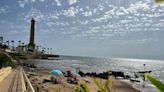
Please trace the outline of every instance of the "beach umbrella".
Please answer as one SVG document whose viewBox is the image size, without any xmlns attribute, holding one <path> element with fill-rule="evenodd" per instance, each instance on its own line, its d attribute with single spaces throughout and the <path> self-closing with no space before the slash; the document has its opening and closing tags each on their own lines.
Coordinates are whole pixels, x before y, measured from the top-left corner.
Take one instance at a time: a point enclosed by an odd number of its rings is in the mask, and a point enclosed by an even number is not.
<svg viewBox="0 0 164 92">
<path fill-rule="evenodd" d="M 50 73 L 50 74 L 55 75 L 63 75 L 63 73 L 59 70 L 52 70 Z"/>
</svg>

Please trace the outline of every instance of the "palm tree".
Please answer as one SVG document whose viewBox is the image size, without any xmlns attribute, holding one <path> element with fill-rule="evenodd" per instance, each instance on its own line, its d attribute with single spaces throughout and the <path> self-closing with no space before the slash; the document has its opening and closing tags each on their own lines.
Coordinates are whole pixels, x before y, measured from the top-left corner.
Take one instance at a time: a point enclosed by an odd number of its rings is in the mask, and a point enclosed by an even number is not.
<svg viewBox="0 0 164 92">
<path fill-rule="evenodd" d="M 19 41 L 19 46 L 21 46 L 21 41 L 19 39 L 18 43 Z"/>
<path fill-rule="evenodd" d="M 50 54 L 52 54 L 52 48 L 50 48 Z"/>
<path fill-rule="evenodd" d="M 8 47 L 9 49 L 9 41 L 6 41 Z"/>
<path fill-rule="evenodd" d="M 22 46 L 24 46 L 24 42 L 22 42 Z"/>
<path fill-rule="evenodd" d="M 164 3 L 164 0 L 155 0 L 156 3 Z"/>
<path fill-rule="evenodd" d="M 46 52 L 45 51 L 45 48 L 43 46 L 42 48 L 42 53 Z"/>
<path fill-rule="evenodd" d="M 41 49 L 41 45 L 38 46 L 38 52 L 40 48 Z M 40 50 L 40 51 L 41 51 L 42 50 Z"/>
<path fill-rule="evenodd" d="M 37 45 L 36 53 L 40 52 L 39 51 L 39 45 Z"/>
<path fill-rule="evenodd" d="M 46 48 L 44 48 L 44 52 L 46 52 Z"/>
<path fill-rule="evenodd" d="M 47 52 L 49 55 L 49 48 L 47 48 L 48 52 Z"/>
<path fill-rule="evenodd" d="M 10 41 L 12 42 L 12 49 L 14 52 L 14 40 Z"/>
</svg>

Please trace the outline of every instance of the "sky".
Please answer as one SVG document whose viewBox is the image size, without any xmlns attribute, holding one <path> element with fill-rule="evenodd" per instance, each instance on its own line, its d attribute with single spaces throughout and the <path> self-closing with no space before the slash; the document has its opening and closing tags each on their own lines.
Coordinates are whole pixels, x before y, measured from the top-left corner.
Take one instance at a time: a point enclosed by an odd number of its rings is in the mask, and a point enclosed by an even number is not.
<svg viewBox="0 0 164 92">
<path fill-rule="evenodd" d="M 153 1 L 155 0 L 0 0 L 0 36 L 3 36 L 5 41 L 10 40 L 14 40 L 17 45 L 19 40 L 28 44 L 29 38 L 30 26 L 30 22 L 33 17 L 36 21 L 35 32 L 35 41 L 36 45 L 40 45 L 47 48 L 53 48 L 53 52 L 58 54 L 65 55 L 81 56 L 102 57 L 110 57 L 129 58 L 152 59 L 164 59 L 164 4 L 158 4 Z"/>
</svg>

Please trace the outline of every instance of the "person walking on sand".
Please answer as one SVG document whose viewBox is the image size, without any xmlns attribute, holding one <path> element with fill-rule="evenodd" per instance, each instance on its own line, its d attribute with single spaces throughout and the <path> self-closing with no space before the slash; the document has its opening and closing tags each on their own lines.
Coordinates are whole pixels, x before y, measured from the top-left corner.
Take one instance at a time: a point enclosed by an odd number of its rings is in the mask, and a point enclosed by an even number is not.
<svg viewBox="0 0 164 92">
<path fill-rule="evenodd" d="M 143 88 L 145 88 L 145 79 L 146 81 L 145 77 L 145 73 L 143 73 Z M 146 71 L 146 67 L 145 69 L 146 64 L 143 64 L 144 67 L 144 71 Z"/>
</svg>

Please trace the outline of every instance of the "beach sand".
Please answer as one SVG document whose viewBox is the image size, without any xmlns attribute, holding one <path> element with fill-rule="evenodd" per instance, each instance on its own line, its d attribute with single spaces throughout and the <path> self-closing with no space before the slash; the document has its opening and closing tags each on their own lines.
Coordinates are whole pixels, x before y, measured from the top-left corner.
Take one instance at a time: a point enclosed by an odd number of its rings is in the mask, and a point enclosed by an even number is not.
<svg viewBox="0 0 164 92">
<path fill-rule="evenodd" d="M 67 83 L 67 78 L 63 76 L 55 76 L 61 80 L 62 81 L 58 84 L 54 84 L 51 82 L 45 82 L 44 84 L 43 79 L 49 79 L 49 81 L 52 75 L 49 74 L 49 70 L 43 69 L 35 70 L 31 73 L 35 73 L 33 74 L 28 73 L 27 69 L 25 69 L 26 73 L 31 75 L 29 77 L 29 78 L 33 86 L 36 91 L 37 92 L 75 92 L 75 90 L 78 84 L 73 84 Z M 115 79 L 113 79 L 113 83 L 109 85 L 109 88 L 111 88 L 111 92 L 139 92 L 139 91 L 135 89 L 129 84 L 125 82 Z M 86 78 L 91 81 L 90 82 L 88 85 L 91 91 L 92 92 L 98 92 L 98 88 L 95 84 L 92 77 L 84 77 Z M 96 78 L 97 81 L 104 83 L 107 80 Z M 84 81 L 82 80 L 80 80 L 79 83 L 84 83 Z"/>
</svg>

